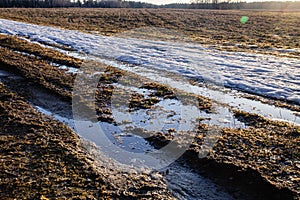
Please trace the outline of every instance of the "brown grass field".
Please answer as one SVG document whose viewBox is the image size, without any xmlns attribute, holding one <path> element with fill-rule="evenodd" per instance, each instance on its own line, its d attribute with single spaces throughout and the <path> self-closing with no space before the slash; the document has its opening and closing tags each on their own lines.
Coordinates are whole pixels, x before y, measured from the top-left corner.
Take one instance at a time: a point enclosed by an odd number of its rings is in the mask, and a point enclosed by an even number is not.
<svg viewBox="0 0 300 200">
<path fill-rule="evenodd" d="M 30 105 L 35 91 L 44 91 L 55 104 L 71 106 L 72 92 L 75 76 L 52 64 L 54 63 L 76 68 L 80 68 L 81 60 L 12 36 L 0 35 L 0 69 L 13 74 L 0 81 L 0 199 L 150 199 L 174 199 L 164 180 L 145 173 L 126 172 L 103 163 L 96 163 L 96 158 L 89 154 L 79 137 L 67 126 L 39 112 Z M 0 9 L 0 18 L 22 21 L 108 35 L 116 35 L 147 38 L 150 34 L 152 38 L 193 42 L 216 47 L 224 50 L 280 54 L 280 52 L 268 52 L 267 48 L 300 49 L 300 35 L 299 22 L 300 12 L 221 11 L 199 10 L 139 9 Z M 203 143 L 203 135 L 210 125 L 206 124 L 199 124 L 197 137 L 182 158 L 193 168 L 227 189 L 238 198 L 240 190 L 250 195 L 251 199 L 300 199 L 300 181 L 300 127 L 283 122 L 275 122 L 259 116 L 235 110 L 235 117 L 246 124 L 248 128 L 221 128 L 222 136 L 206 158 L 197 158 Z M 114 85 L 125 72 L 114 67 L 101 65 L 104 72 L 100 78 L 96 95 L 96 109 L 99 121 L 113 123 L 112 111 L 108 108 Z M 144 88 L 153 90 L 151 98 L 136 94 L 132 96 L 129 102 L 133 109 L 146 109 L 159 101 L 159 97 L 166 99 L 174 99 L 174 90 L 162 85 L 156 84 L 130 73 L 130 81 L 141 81 Z M 171 131 L 166 133 L 158 132 L 154 133 L 147 139 L 155 148 L 159 148 L 173 140 L 174 136 Z M 195 95 L 201 110 L 211 111 L 211 99 Z M 148 26 L 174 30 L 158 33 L 146 33 Z M 299 57 L 299 52 L 291 52 L 280 56 Z M 245 24 L 240 23 L 241 16 L 249 16 L 249 22 Z"/>
</svg>

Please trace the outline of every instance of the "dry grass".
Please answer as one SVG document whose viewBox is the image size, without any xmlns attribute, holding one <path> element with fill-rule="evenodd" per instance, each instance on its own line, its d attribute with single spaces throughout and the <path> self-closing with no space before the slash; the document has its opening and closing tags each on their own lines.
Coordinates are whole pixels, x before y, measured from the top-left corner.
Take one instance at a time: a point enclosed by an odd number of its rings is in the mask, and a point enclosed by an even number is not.
<svg viewBox="0 0 300 200">
<path fill-rule="evenodd" d="M 53 199 L 58 198 L 62 199 L 79 198 L 99 198 L 108 199 L 109 197 L 105 191 L 105 185 L 101 176 L 89 166 L 84 155 L 80 150 L 79 139 L 77 135 L 64 125 L 46 117 L 39 113 L 29 105 L 21 98 L 7 90 L 4 85 L 0 82 L 0 120 L 0 137 L 1 153 L 0 158 L 1 162 L 0 169 L 0 183 L 1 187 L 0 194 L 0 199 L 42 199 L 42 197 Z"/>
<path fill-rule="evenodd" d="M 67 99 L 71 99 L 71 90 L 73 86 L 73 82 L 74 76 L 70 75 L 66 76 L 63 70 L 61 70 L 56 67 L 49 65 L 46 61 L 40 60 L 35 57 L 31 56 L 27 56 L 17 53 L 5 48 L 0 48 L 0 68 L 11 72 L 16 73 L 35 83 L 40 85 L 45 88 L 53 92 L 54 92 L 62 97 Z"/>
<path fill-rule="evenodd" d="M 67 56 L 64 54 L 49 48 L 44 48 L 37 44 L 31 43 L 25 40 L 10 36 L 4 35 L 0 35 L 0 43 L 2 47 L 6 47 L 11 49 L 11 50 L 32 54 L 41 58 L 47 61 L 52 62 L 63 65 L 67 65 L 73 67 L 79 68 L 81 66 L 82 62 L 82 61 L 78 59 L 73 57 Z"/>
<path fill-rule="evenodd" d="M 238 111 L 235 115 L 240 120 L 251 126 L 249 127 L 251 128 L 238 130 L 228 129 L 224 129 L 221 138 L 215 147 L 212 155 L 213 159 L 234 164 L 243 168 L 250 168 L 260 173 L 262 177 L 266 178 L 270 182 L 280 188 L 288 188 L 299 196 L 300 186 L 300 173 L 299 169 L 300 165 L 300 126 L 296 127 L 283 122 L 276 122 L 270 121 L 258 116 Z"/>
</svg>

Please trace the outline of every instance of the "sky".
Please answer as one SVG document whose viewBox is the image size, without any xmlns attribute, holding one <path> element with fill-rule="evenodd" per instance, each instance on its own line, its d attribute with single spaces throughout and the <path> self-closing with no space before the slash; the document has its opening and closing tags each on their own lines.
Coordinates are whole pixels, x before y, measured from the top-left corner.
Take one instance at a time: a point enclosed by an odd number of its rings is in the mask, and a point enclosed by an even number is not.
<svg viewBox="0 0 300 200">
<path fill-rule="evenodd" d="M 150 3 L 160 5 L 164 4 L 177 3 L 189 3 L 192 1 L 190 0 L 135 0 L 133 1 L 138 1 Z M 243 0 L 241 1 L 251 2 L 255 2 L 270 1 L 285 1 L 283 0 Z M 291 0 L 294 1 L 300 1 L 300 0 Z"/>
</svg>

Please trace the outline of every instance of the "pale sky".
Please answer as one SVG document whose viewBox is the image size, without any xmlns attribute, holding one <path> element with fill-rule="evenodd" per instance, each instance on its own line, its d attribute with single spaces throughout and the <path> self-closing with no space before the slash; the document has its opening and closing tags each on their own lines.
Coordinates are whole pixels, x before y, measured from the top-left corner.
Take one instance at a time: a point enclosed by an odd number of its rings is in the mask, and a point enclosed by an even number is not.
<svg viewBox="0 0 300 200">
<path fill-rule="evenodd" d="M 177 3 L 189 3 L 192 1 L 190 0 L 135 0 L 133 1 L 138 1 L 150 3 L 160 5 L 164 4 Z M 251 2 L 255 2 L 270 1 L 285 1 L 283 0 L 243 0 L 241 1 Z M 300 1 L 300 0 L 290 0 L 293 1 Z"/>
</svg>

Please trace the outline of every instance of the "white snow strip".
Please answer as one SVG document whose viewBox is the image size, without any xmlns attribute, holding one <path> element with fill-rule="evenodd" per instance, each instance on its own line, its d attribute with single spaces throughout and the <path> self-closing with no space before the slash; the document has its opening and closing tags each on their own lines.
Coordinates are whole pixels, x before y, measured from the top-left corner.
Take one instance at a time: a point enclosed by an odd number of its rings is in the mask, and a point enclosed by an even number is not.
<svg viewBox="0 0 300 200">
<path fill-rule="evenodd" d="M 179 73 L 186 76 L 199 78 L 201 80 L 238 89 L 256 94 L 288 100 L 295 102 L 300 103 L 300 62 L 298 59 L 282 58 L 266 55 L 260 55 L 249 53 L 230 52 L 220 51 L 205 48 L 199 45 L 145 40 L 128 38 L 110 37 L 103 36 L 84 33 L 72 30 L 65 30 L 57 28 L 36 25 L 8 20 L 0 19 L 0 33 L 29 37 L 31 40 L 69 46 L 81 52 L 91 55 L 107 59 L 111 59 L 136 65 L 149 69 L 156 69 Z"/>
</svg>

